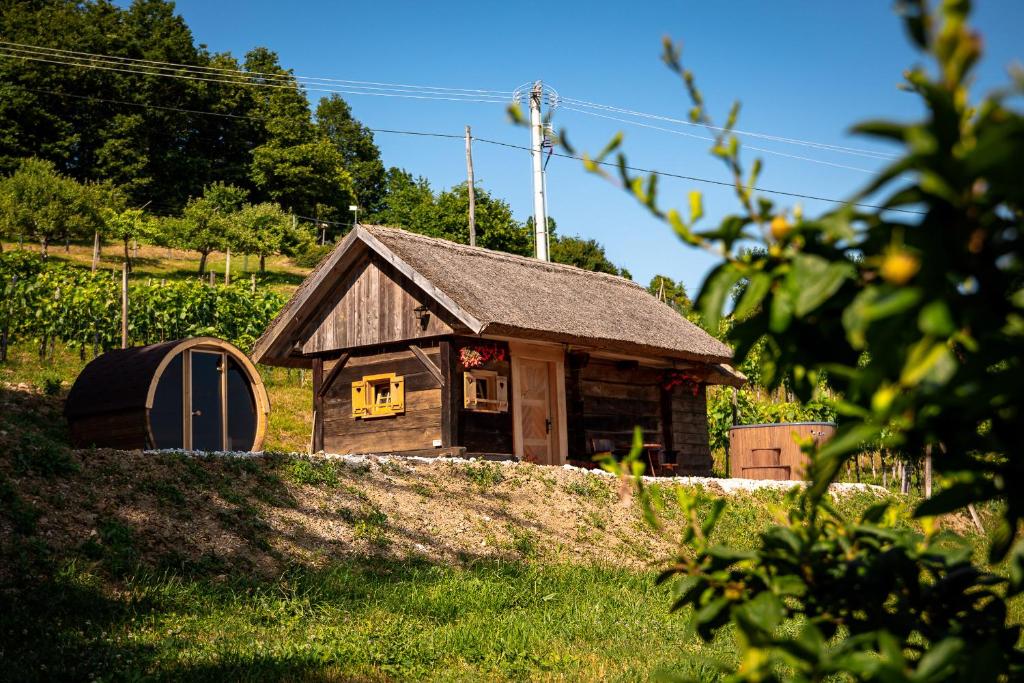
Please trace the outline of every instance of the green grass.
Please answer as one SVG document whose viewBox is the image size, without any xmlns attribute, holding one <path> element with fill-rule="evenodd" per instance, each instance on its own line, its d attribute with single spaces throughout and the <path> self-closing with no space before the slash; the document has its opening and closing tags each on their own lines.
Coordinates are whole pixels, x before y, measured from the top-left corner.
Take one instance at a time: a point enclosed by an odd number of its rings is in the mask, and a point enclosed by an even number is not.
<svg viewBox="0 0 1024 683">
<path fill-rule="evenodd" d="M 496 486 L 506 479 L 501 465 L 487 462 L 481 462 L 474 464 L 457 468 L 463 475 L 477 486 L 481 490 L 487 490 Z"/>
<path fill-rule="evenodd" d="M 140 678 L 203 680 L 357 679 L 524 680 L 556 675 L 575 680 L 645 680 L 658 669 L 713 680 L 717 662 L 733 664 L 730 644 L 680 646 L 688 640 L 685 619 L 667 614 L 668 591 L 654 586 L 653 575 L 590 567 L 490 563 L 462 569 L 409 562 L 365 561 L 340 562 L 319 570 L 297 569 L 274 581 L 188 579 L 147 574 L 133 577 L 117 594 L 105 589 L 103 579 L 82 565 L 70 564 L 37 591 L 0 596 L 0 666 L 6 680 L 91 679 L 126 680 Z"/>
</svg>

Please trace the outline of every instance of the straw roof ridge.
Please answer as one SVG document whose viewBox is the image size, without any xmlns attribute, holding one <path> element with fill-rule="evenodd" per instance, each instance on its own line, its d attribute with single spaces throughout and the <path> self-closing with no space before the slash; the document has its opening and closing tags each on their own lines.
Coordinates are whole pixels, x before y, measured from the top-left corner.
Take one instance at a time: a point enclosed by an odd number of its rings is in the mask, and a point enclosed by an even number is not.
<svg viewBox="0 0 1024 683">
<path fill-rule="evenodd" d="M 393 226 L 359 224 L 362 228 L 366 229 L 372 234 L 394 234 L 401 239 L 420 241 L 426 244 L 436 246 L 438 242 L 445 242 L 446 247 L 450 244 L 452 249 L 464 252 L 468 255 L 482 256 L 488 258 L 528 266 L 537 270 L 564 271 L 590 276 L 608 278 L 617 283 L 645 289 L 639 283 L 621 276 L 603 272 L 586 270 L 576 266 L 549 261 L 541 261 L 534 257 L 493 250 L 482 247 L 471 246 L 439 237 L 433 237 L 412 232 L 402 228 Z"/>
</svg>

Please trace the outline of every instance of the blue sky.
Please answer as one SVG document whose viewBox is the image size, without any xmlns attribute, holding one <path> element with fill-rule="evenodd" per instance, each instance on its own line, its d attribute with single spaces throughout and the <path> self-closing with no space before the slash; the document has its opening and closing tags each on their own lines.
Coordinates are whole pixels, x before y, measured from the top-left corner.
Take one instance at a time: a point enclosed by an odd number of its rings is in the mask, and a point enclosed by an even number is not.
<svg viewBox="0 0 1024 683">
<path fill-rule="evenodd" d="M 659 60 L 661 38 L 666 35 L 684 44 L 683 60 L 695 73 L 713 112 L 722 118 L 734 98 L 743 101 L 739 129 L 820 143 L 886 151 L 883 146 L 848 135 L 849 125 L 865 118 L 912 118 L 920 111 L 913 97 L 896 89 L 903 69 L 916 61 L 889 2 L 568 2 L 562 3 L 304 2 L 180 0 L 177 5 L 200 43 L 239 56 L 259 44 L 278 52 L 283 65 L 304 76 L 475 89 L 510 90 L 540 78 L 562 96 L 683 119 L 689 105 L 677 81 Z M 655 272 L 681 279 L 695 292 L 711 263 L 710 257 L 684 246 L 621 191 L 584 172 L 579 162 L 555 158 L 548 165 L 549 210 L 562 232 L 600 240 L 611 258 L 645 284 Z M 528 146 L 529 131 L 509 124 L 502 104 L 351 96 L 347 97 L 357 117 L 369 127 L 460 134 L 468 123 L 476 136 Z M 725 180 L 724 169 L 707 154 L 708 143 L 688 136 L 656 131 L 562 109 L 555 110 L 555 126 L 567 128 L 576 147 L 596 151 L 618 130 L 625 132 L 625 149 L 632 164 L 692 176 Z M 764 158 L 763 187 L 837 198 L 848 196 L 870 177 L 862 171 L 879 167 L 877 159 L 751 138 L 748 143 L 776 153 L 748 152 Z M 377 134 L 384 161 L 428 178 L 436 190 L 465 180 L 464 148 L 461 141 Z M 985 37 L 986 59 L 979 73 L 979 89 L 1004 83 L 1007 64 L 1024 59 L 1019 33 L 1024 26 L 1024 1 L 979 2 L 974 21 Z M 477 178 L 490 192 L 509 201 L 520 221 L 532 213 L 529 153 L 478 143 L 473 150 Z M 684 206 L 689 189 L 704 191 L 709 224 L 737 207 L 728 190 L 689 181 L 664 179 L 660 188 L 666 204 Z M 808 213 L 826 208 L 821 202 L 804 201 Z M 690 134 L 700 131 L 649 121 Z"/>
</svg>

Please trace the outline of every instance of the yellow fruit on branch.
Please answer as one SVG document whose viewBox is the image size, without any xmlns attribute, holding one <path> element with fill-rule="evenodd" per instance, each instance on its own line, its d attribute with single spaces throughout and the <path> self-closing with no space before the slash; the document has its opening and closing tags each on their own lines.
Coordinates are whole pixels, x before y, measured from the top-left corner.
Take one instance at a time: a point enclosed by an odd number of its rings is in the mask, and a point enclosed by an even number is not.
<svg viewBox="0 0 1024 683">
<path fill-rule="evenodd" d="M 880 271 L 882 278 L 891 284 L 898 285 L 904 285 L 916 275 L 920 268 L 920 259 L 912 253 L 904 249 L 897 249 L 889 252 L 884 258 Z"/>
<path fill-rule="evenodd" d="M 778 215 L 773 218 L 770 224 L 770 231 L 773 238 L 778 241 L 782 240 L 790 233 L 792 226 L 788 220 L 782 215 Z"/>
</svg>

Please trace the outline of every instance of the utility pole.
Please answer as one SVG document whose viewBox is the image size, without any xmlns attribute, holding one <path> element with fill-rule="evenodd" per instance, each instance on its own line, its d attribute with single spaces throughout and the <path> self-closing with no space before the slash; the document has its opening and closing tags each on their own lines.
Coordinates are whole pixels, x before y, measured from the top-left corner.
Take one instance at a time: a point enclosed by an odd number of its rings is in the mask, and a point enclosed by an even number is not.
<svg viewBox="0 0 1024 683">
<path fill-rule="evenodd" d="M 466 125 L 465 130 L 467 170 L 467 181 L 469 204 L 469 242 L 470 246 L 476 246 L 475 201 L 474 173 L 472 155 L 472 144 L 471 129 L 469 125 Z"/>
<path fill-rule="evenodd" d="M 536 256 L 540 260 L 549 261 L 544 170 L 542 156 L 542 147 L 544 135 L 543 128 L 543 122 L 541 114 L 542 84 L 538 79 L 531 91 L 529 100 L 531 133 L 531 150 L 533 169 L 534 209 Z"/>
</svg>

